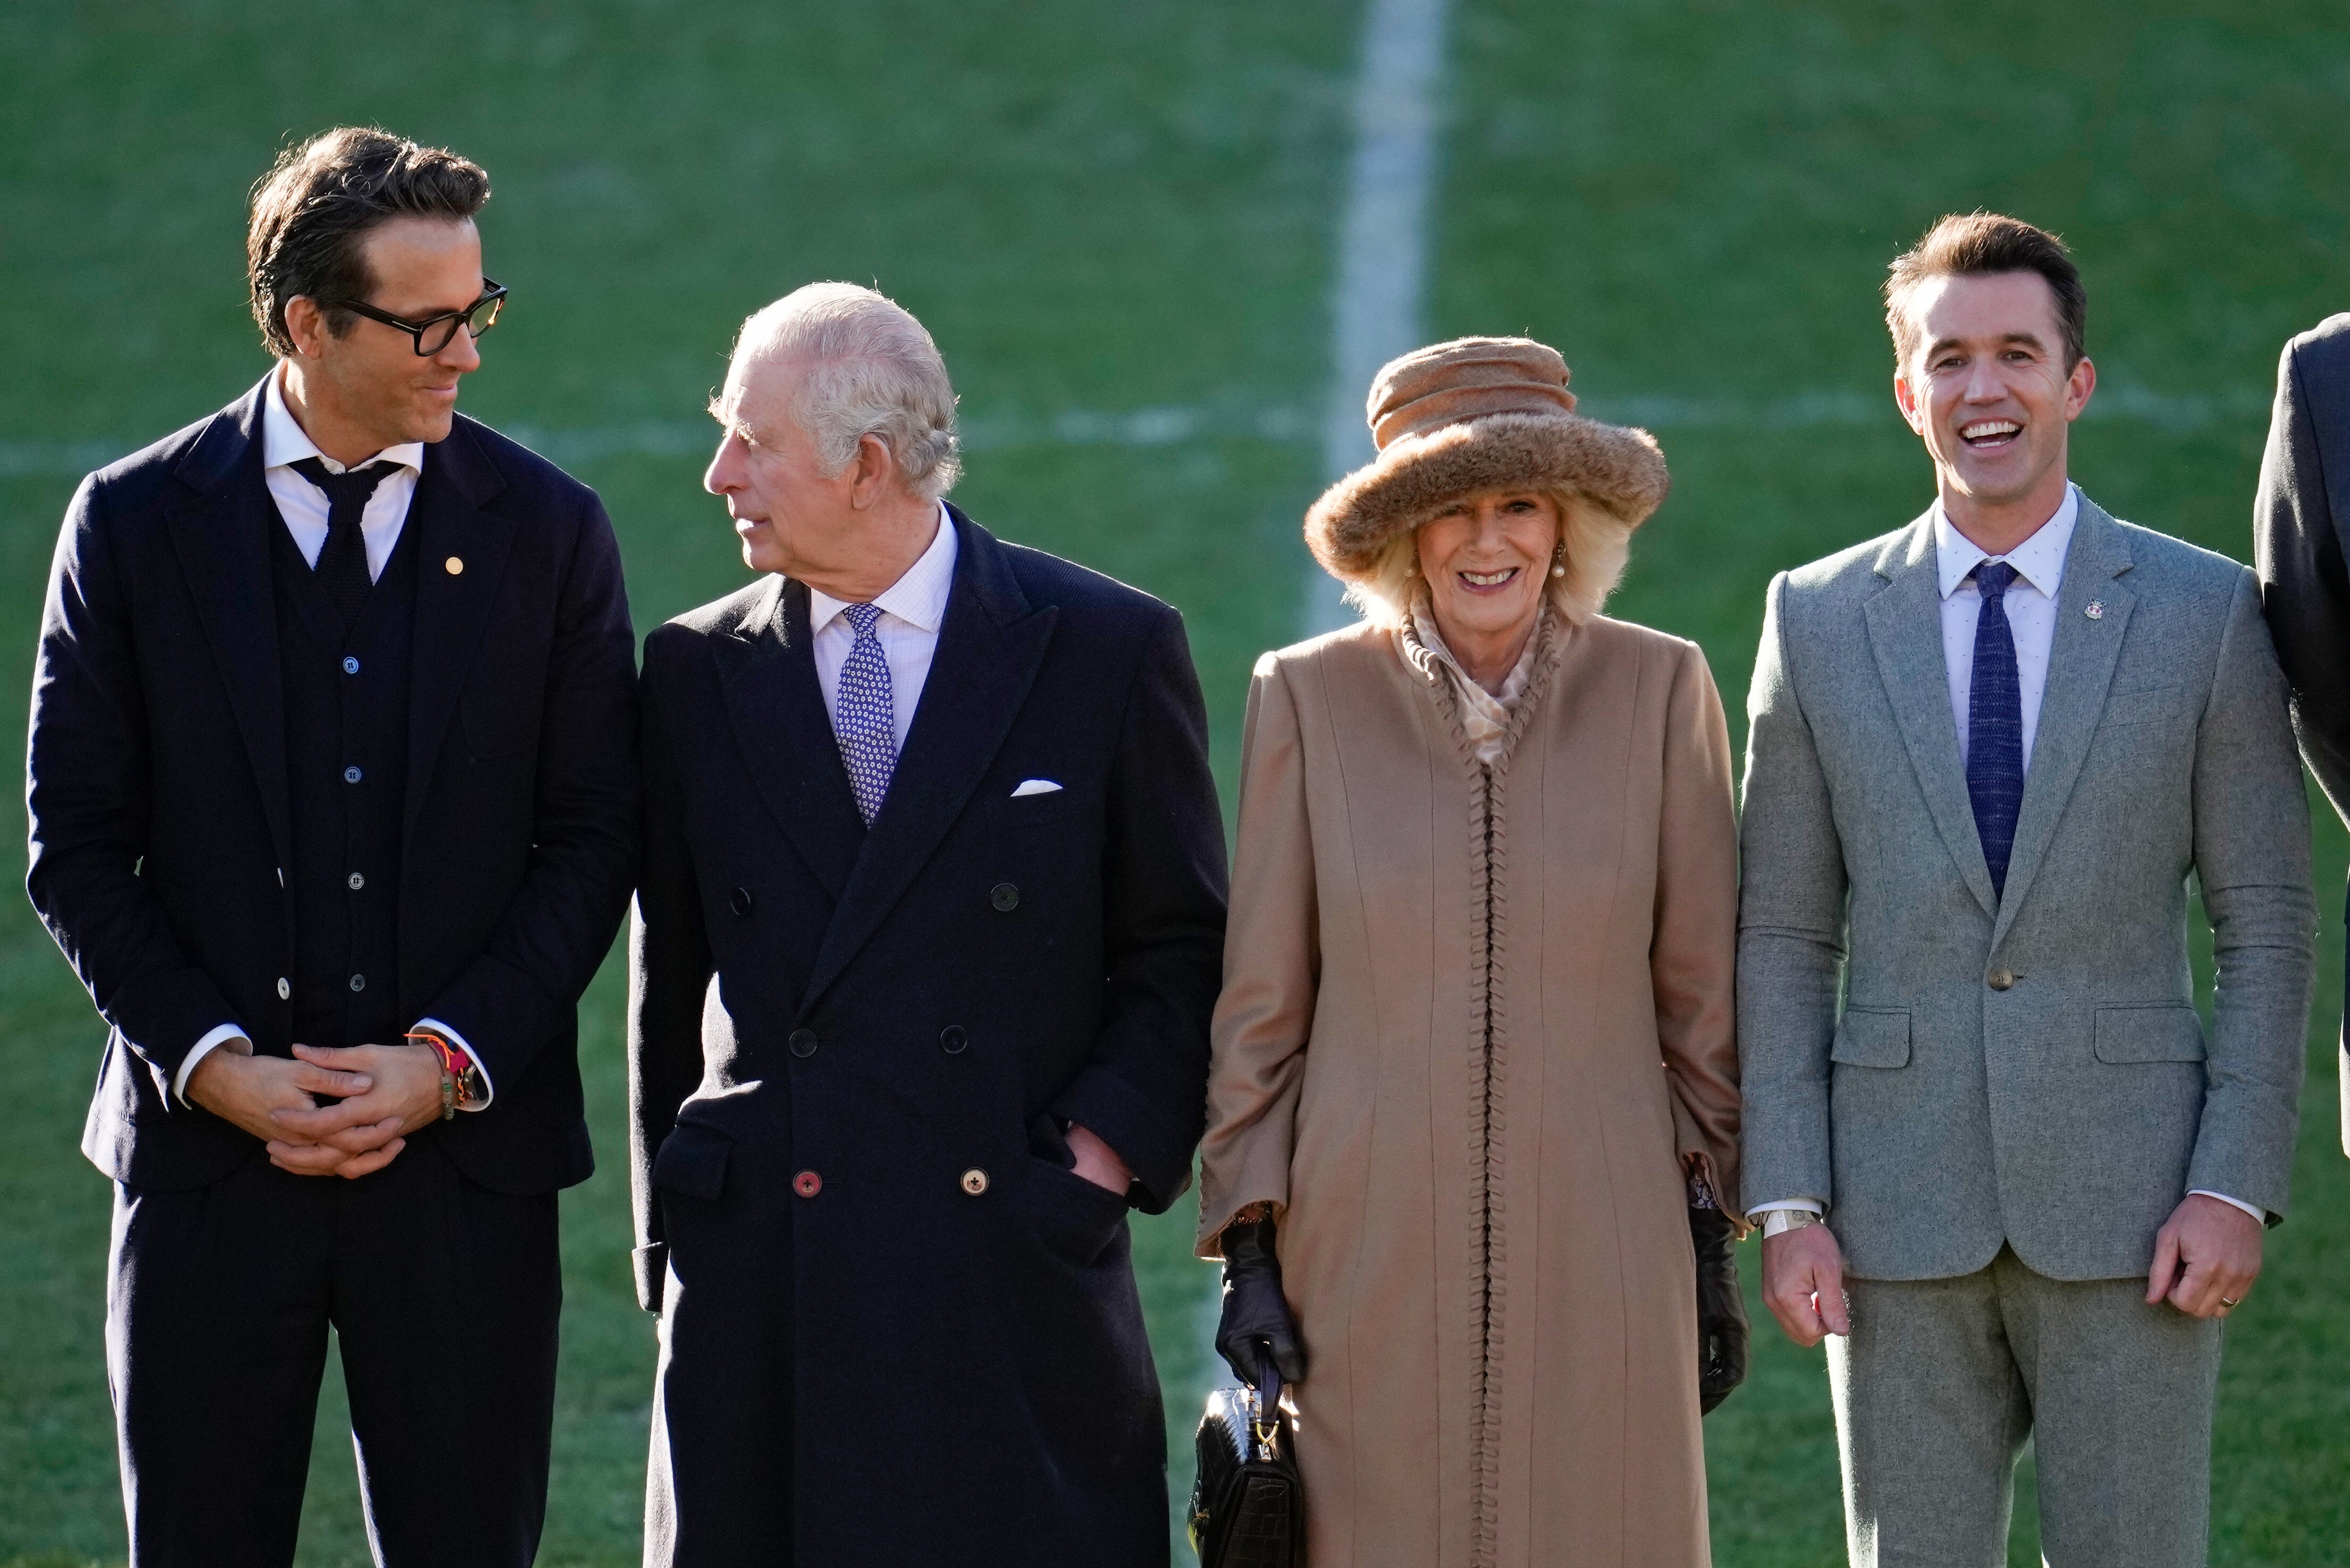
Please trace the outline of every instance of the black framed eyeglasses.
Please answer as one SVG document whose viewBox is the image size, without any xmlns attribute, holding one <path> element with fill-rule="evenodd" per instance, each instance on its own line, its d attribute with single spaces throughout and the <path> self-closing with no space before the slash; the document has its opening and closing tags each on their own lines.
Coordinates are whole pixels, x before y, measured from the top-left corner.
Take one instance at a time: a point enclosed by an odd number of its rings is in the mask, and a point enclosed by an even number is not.
<svg viewBox="0 0 2350 1568">
<path fill-rule="evenodd" d="M 485 293 L 466 309 L 435 316 L 421 322 L 407 320 L 357 300 L 333 302 L 338 306 L 411 335 L 418 357 L 432 357 L 448 347 L 461 323 L 476 342 L 491 330 L 499 316 L 508 290 L 484 275 Z"/>
</svg>

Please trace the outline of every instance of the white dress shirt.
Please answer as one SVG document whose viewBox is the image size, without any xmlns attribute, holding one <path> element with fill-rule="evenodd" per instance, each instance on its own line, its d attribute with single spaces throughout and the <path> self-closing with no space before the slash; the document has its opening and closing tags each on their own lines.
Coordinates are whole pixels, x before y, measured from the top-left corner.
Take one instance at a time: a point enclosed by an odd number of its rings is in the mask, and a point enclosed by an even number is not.
<svg viewBox="0 0 2350 1568">
<path fill-rule="evenodd" d="M 267 379 L 263 413 L 264 479 L 290 536 L 314 570 L 328 532 L 329 503 L 326 493 L 290 465 L 305 458 L 317 458 L 329 473 L 345 472 L 344 466 L 321 452 L 297 422 L 283 399 L 282 369 Z M 360 522 L 370 579 L 379 578 L 401 534 L 424 460 L 424 443 L 410 442 L 385 449 L 368 462 L 386 462 L 400 465 L 378 483 L 363 511 Z"/>
<path fill-rule="evenodd" d="M 344 466 L 322 453 L 303 430 L 286 404 L 282 391 L 283 364 L 266 380 L 263 410 L 264 479 L 285 527 L 313 570 L 328 533 L 330 506 L 326 493 L 290 465 L 305 458 L 317 458 L 330 474 L 345 472 Z M 385 449 L 368 462 L 388 462 L 400 465 L 378 483 L 362 513 L 361 526 L 370 579 L 378 578 L 400 537 L 424 461 L 424 443 L 408 442 Z M 186 1105 L 186 1085 L 198 1064 L 215 1048 L 231 1040 L 249 1038 L 240 1024 L 222 1023 L 204 1034 L 186 1055 L 173 1079 L 172 1094 Z M 442 1023 L 429 1018 L 418 1021 L 417 1029 L 431 1029 L 462 1050 L 481 1072 L 486 1091 L 481 1102 L 463 1107 L 470 1111 L 486 1108 L 494 1093 L 487 1071 L 461 1033 Z"/>
<path fill-rule="evenodd" d="M 2005 562 L 2019 574 L 2002 597 L 2014 648 L 2021 703 L 2022 763 L 2028 773 L 2047 678 L 2064 566 L 2078 515 L 2078 491 L 2069 483 L 2057 511 L 2015 549 L 1995 557 L 1971 542 L 1950 523 L 1938 500 L 1933 511 L 1944 657 L 1962 772 L 1969 756 L 1972 663 L 1982 598 L 1971 574 L 1985 561 Z"/>
<path fill-rule="evenodd" d="M 959 548 L 954 524 L 941 502 L 934 537 L 926 550 L 899 579 L 871 602 L 883 612 L 875 621 L 875 631 L 890 679 L 895 744 L 902 752 L 931 665 L 951 588 Z M 810 587 L 812 651 L 827 713 L 835 722 L 840 674 L 855 641 L 855 629 L 841 613 L 848 604 Z"/>
<path fill-rule="evenodd" d="M 2021 704 L 2022 761 L 2028 774 L 2049 669 L 2063 571 L 2078 517 L 2079 492 L 2068 483 L 2063 501 L 2051 517 L 2013 550 L 1994 556 L 1967 538 L 1951 524 L 1938 499 L 1932 511 L 1940 598 L 1939 619 L 1949 691 L 1962 772 L 1969 753 L 1972 665 L 1982 598 L 1971 575 L 1985 561 L 2005 562 L 2019 574 L 2002 596 L 2014 648 Z M 1749 1214 L 1799 1209 L 1820 1214 L 1825 1207 L 1816 1199 L 1788 1199 L 1758 1205 Z M 2239 1209 L 2265 1223 L 2262 1210 L 2223 1194 L 2195 1189 Z M 1765 1221 L 1766 1235 L 1776 1233 L 1776 1229 Z"/>
</svg>

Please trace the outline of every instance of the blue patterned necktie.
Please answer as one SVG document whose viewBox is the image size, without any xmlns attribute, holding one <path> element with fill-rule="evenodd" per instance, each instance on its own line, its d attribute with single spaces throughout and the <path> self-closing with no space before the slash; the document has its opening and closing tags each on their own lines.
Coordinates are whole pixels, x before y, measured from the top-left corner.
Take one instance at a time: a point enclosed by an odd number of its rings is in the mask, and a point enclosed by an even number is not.
<svg viewBox="0 0 2350 1568">
<path fill-rule="evenodd" d="M 1982 600 L 1975 637 L 1970 690 L 1967 780 L 1969 794 L 1995 896 L 2002 897 L 2024 783 L 2021 695 L 2015 646 L 2002 598 L 2019 575 L 2013 566 L 1985 561 L 1972 573 Z"/>
<path fill-rule="evenodd" d="M 846 606 L 841 612 L 855 632 L 854 644 L 840 671 L 836 701 L 835 729 L 837 740 L 860 815 L 868 827 L 878 815 L 889 786 L 898 754 L 889 671 L 875 630 L 881 610 L 870 603 Z"/>
</svg>

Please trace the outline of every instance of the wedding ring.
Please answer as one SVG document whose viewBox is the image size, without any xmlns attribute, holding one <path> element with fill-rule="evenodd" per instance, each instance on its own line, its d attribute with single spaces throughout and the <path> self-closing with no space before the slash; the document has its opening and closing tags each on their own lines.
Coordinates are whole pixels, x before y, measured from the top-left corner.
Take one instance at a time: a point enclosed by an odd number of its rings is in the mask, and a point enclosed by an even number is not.
<svg viewBox="0 0 2350 1568">
<path fill-rule="evenodd" d="M 2233 1308 L 2241 1304 L 2240 1299 L 2233 1299 L 2223 1297 L 2219 1299 L 2222 1307 Z"/>
</svg>

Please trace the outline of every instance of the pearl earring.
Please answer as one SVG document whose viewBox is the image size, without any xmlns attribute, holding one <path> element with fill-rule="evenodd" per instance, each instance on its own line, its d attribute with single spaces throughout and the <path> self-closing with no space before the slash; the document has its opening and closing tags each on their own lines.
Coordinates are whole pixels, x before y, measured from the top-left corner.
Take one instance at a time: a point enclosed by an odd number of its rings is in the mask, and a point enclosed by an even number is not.
<svg viewBox="0 0 2350 1568">
<path fill-rule="evenodd" d="M 1563 578 L 1565 575 L 1565 568 L 1563 563 L 1564 543 L 1555 548 L 1553 564 L 1550 574 L 1555 578 Z"/>
</svg>

